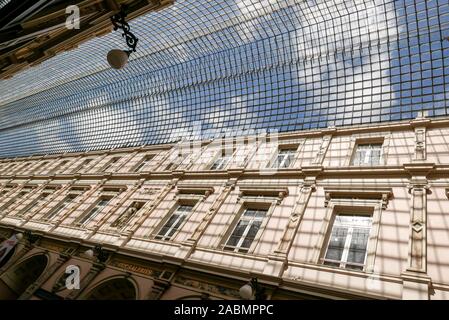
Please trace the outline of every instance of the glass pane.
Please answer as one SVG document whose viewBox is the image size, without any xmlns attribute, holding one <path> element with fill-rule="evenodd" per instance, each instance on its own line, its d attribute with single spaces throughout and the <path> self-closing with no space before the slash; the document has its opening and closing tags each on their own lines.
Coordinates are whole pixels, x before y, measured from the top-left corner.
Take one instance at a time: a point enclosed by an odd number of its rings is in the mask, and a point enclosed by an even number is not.
<svg viewBox="0 0 449 320">
<path fill-rule="evenodd" d="M 240 220 L 234 230 L 226 245 L 231 246 L 236 246 L 244 233 L 247 227 L 249 222 L 245 220 Z"/>
<path fill-rule="evenodd" d="M 160 235 L 166 235 L 166 234 L 170 228 L 175 222 L 178 216 L 176 215 L 172 215 L 167 222 L 163 227 L 159 233 L 157 234 Z"/>
<path fill-rule="evenodd" d="M 348 231 L 347 228 L 338 227 L 334 227 L 330 238 L 328 248 L 325 259 L 331 259 L 329 260 L 339 261 L 341 260 Z"/>
<path fill-rule="evenodd" d="M 257 210 L 255 214 L 255 217 L 258 218 L 264 218 L 268 210 Z"/>
<path fill-rule="evenodd" d="M 372 165 L 376 165 L 380 163 L 381 151 L 380 149 L 375 149 L 377 150 L 372 150 L 370 160 L 370 164 Z"/>
<path fill-rule="evenodd" d="M 367 216 L 347 215 L 337 215 L 335 219 L 334 225 L 344 225 L 350 227 L 356 226 L 363 227 L 369 227 L 371 226 L 372 218 L 371 216 Z"/>
<path fill-rule="evenodd" d="M 256 213 L 256 211 L 252 209 L 246 209 L 244 213 L 244 216 L 247 217 L 254 217 L 254 216 Z"/>
<path fill-rule="evenodd" d="M 238 224 L 234 230 L 233 234 L 232 235 L 237 237 L 241 237 L 243 234 L 249 223 L 249 222 L 244 220 L 240 220 Z"/>
<path fill-rule="evenodd" d="M 232 236 L 231 236 L 228 241 L 226 245 L 226 246 L 233 247 L 237 246 L 238 242 L 240 239 L 240 237 Z"/>
<path fill-rule="evenodd" d="M 351 242 L 348 254 L 348 258 L 347 261 L 355 263 L 364 264 L 365 260 L 366 252 L 367 245 L 369 237 L 369 229 L 363 228 L 356 228 L 358 229 L 353 229 Z"/>
<path fill-rule="evenodd" d="M 168 235 L 170 238 L 175 232 L 176 231 L 177 231 L 184 220 L 186 216 L 185 215 L 181 215 L 180 217 L 179 215 L 179 218 L 176 223 L 171 230 Z"/>
</svg>

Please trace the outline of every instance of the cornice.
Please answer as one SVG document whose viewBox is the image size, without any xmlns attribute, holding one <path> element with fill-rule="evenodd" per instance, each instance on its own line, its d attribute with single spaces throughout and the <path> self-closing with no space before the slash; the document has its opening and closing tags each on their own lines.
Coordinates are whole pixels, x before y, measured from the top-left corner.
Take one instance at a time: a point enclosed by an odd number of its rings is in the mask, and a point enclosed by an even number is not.
<svg viewBox="0 0 449 320">
<path fill-rule="evenodd" d="M 281 133 L 277 135 L 277 140 L 281 140 L 308 138 L 318 138 L 327 135 L 351 135 L 357 133 L 375 132 L 388 130 L 389 131 L 414 130 L 415 127 L 425 126 L 429 128 L 449 127 L 449 117 L 441 117 L 437 118 L 418 118 L 410 120 L 353 126 L 332 127 L 323 129 L 316 129 L 304 131 L 300 131 Z M 178 143 L 169 143 L 157 145 L 145 145 L 127 148 L 120 148 L 109 150 L 98 150 L 82 152 L 57 154 L 38 155 L 22 157 L 6 158 L 0 159 L 0 163 L 15 161 L 48 159 L 62 157 L 72 157 L 81 155 L 88 156 L 92 155 L 109 154 L 126 153 L 138 151 L 142 152 L 153 151 L 165 151 L 175 147 Z M 202 146 L 214 142 L 208 139 L 200 142 Z M 249 138 L 254 138 L 258 136 L 249 136 Z M 239 137 L 228 138 L 231 139 L 238 139 Z M 269 133 L 266 137 L 270 137 Z"/>
<path fill-rule="evenodd" d="M 408 178 L 412 175 L 428 175 L 432 177 L 449 174 L 449 165 L 436 165 L 432 163 L 411 163 L 398 166 L 353 167 L 355 166 L 337 167 L 309 166 L 304 166 L 297 168 L 280 169 L 268 173 L 264 170 L 250 169 L 231 169 L 223 171 L 211 171 L 207 170 L 191 171 L 182 170 L 176 171 L 154 171 L 143 173 L 91 173 L 86 173 L 47 175 L 0 175 L 0 179 L 5 180 L 50 180 L 55 183 L 62 180 L 120 180 L 137 180 L 142 179 L 147 180 L 170 179 L 214 179 L 219 180 L 232 178 L 243 179 L 303 179 L 309 177 L 318 177 L 322 179 L 333 177 L 334 178 L 362 177 L 367 178 L 384 178 L 399 177 Z"/>
</svg>

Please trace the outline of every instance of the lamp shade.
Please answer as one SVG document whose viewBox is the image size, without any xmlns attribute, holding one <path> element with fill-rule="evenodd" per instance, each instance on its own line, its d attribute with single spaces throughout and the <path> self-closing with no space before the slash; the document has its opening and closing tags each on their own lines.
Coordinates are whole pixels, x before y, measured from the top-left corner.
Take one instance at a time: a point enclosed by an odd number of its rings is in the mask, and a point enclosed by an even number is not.
<svg viewBox="0 0 449 320">
<path fill-rule="evenodd" d="M 251 299 L 253 295 L 253 290 L 251 285 L 250 284 L 246 284 L 242 286 L 239 291 L 240 296 L 244 299 L 247 300 Z"/>
<path fill-rule="evenodd" d="M 128 62 L 129 54 L 128 52 L 122 50 L 116 49 L 112 49 L 114 50 L 110 50 L 107 56 L 108 63 L 109 63 L 112 68 L 117 69 L 121 69 L 125 67 Z"/>
<path fill-rule="evenodd" d="M 86 256 L 90 258 L 92 258 L 94 255 L 94 253 L 92 249 L 89 249 L 85 251 L 84 254 Z"/>
</svg>

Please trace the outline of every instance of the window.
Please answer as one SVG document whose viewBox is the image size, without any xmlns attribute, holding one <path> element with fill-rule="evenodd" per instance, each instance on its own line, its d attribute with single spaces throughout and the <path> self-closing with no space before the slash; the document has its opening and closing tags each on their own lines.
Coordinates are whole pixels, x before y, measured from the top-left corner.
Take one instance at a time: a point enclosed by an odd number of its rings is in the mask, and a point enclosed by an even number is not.
<svg viewBox="0 0 449 320">
<path fill-rule="evenodd" d="M 85 214 L 80 218 L 76 220 L 75 224 L 79 226 L 85 226 L 97 216 L 107 205 L 112 198 L 113 197 L 103 197 L 105 198 L 100 198 L 92 209 L 91 209 Z"/>
<path fill-rule="evenodd" d="M 37 198 L 33 200 L 18 213 L 17 216 L 20 217 L 24 216 L 27 212 L 34 208 L 38 208 L 42 205 L 44 204 L 44 203 L 51 193 L 48 192 L 44 192 L 37 197 Z"/>
<path fill-rule="evenodd" d="M 162 240 L 169 240 L 174 233 L 178 230 L 180 226 L 187 216 L 192 210 L 194 206 L 192 205 L 179 205 L 175 211 L 161 229 L 155 238 Z"/>
<path fill-rule="evenodd" d="M 354 215 L 336 215 L 335 219 L 329 239 L 326 252 L 324 259 L 323 264 L 333 266 L 349 269 L 362 270 L 364 269 L 367 252 L 368 241 L 372 224 L 372 216 Z"/>
<path fill-rule="evenodd" d="M 14 196 L 1 207 L 0 210 L 5 210 L 7 209 L 16 203 L 20 200 L 27 194 L 30 192 L 28 191 L 21 191 L 18 195 Z"/>
<path fill-rule="evenodd" d="M 142 169 L 145 169 L 149 164 L 154 157 L 154 155 L 147 155 L 149 156 L 145 156 L 144 158 L 137 167 L 136 167 L 134 171 L 137 172 L 145 171 Z"/>
<path fill-rule="evenodd" d="M 211 170 L 221 170 L 225 168 L 231 159 L 233 157 L 230 155 L 223 155 L 217 159 L 216 160 L 212 165 L 210 169 Z"/>
<path fill-rule="evenodd" d="M 174 170 L 184 161 L 187 156 L 188 155 L 177 155 L 179 156 L 175 158 L 171 160 L 171 161 L 165 169 L 165 171 L 169 171 Z"/>
<path fill-rule="evenodd" d="M 277 154 L 276 157 L 271 165 L 272 168 L 286 168 L 290 166 L 294 159 L 297 149 L 279 149 Z"/>
<path fill-rule="evenodd" d="M 8 164 L 1 170 L 4 171 L 5 174 L 8 174 L 13 171 L 13 170 L 16 166 L 18 164 L 16 164 L 12 163 Z M 7 171 L 5 170 L 8 169 Z"/>
<path fill-rule="evenodd" d="M 77 171 L 77 172 L 84 171 L 88 168 L 89 164 L 94 160 L 92 159 L 85 159 L 78 168 Z"/>
<path fill-rule="evenodd" d="M 10 186 L 6 186 L 8 187 L 4 187 L 0 192 L 0 198 L 1 198 L 6 194 L 12 190 L 12 187 Z"/>
<path fill-rule="evenodd" d="M 268 211 L 267 209 L 253 209 L 247 208 L 244 212 L 241 217 L 225 245 L 224 249 L 237 252 L 248 252 L 249 249 L 256 236 L 265 217 Z"/>
<path fill-rule="evenodd" d="M 24 164 L 20 169 L 21 172 L 24 173 L 28 167 L 33 163 L 30 162 L 28 162 Z"/>
<path fill-rule="evenodd" d="M 355 165 L 364 165 L 368 166 L 373 165 L 378 165 L 381 163 L 382 151 L 382 143 L 371 143 L 367 144 L 357 144 L 356 149 L 353 159 L 352 164 Z"/>
<path fill-rule="evenodd" d="M 55 173 L 59 171 L 63 171 L 63 168 L 64 170 L 66 166 L 69 162 L 69 160 L 65 160 L 61 162 L 60 162 L 55 168 L 51 170 L 51 173 Z"/>
<path fill-rule="evenodd" d="M 37 173 L 39 173 L 46 167 L 49 162 L 47 161 L 45 161 L 41 163 L 36 170 Z"/>
<path fill-rule="evenodd" d="M 120 229 L 124 227 L 128 224 L 132 217 L 134 217 L 144 205 L 146 203 L 142 202 L 133 202 L 120 216 L 120 217 L 111 224 L 111 228 L 112 227 Z"/>
<path fill-rule="evenodd" d="M 48 221 L 52 219 L 54 217 L 58 215 L 67 208 L 69 204 L 79 196 L 79 194 L 70 194 L 63 199 L 57 206 L 46 214 L 43 219 Z"/>
<path fill-rule="evenodd" d="M 102 172 L 110 171 L 111 167 L 118 162 L 121 158 L 122 157 L 114 157 L 99 171 Z"/>
</svg>

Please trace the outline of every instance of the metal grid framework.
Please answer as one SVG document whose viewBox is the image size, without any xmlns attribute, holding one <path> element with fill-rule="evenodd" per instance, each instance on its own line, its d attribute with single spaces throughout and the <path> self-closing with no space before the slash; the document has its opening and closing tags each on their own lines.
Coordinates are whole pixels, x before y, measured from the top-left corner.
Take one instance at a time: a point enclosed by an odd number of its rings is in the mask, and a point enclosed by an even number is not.
<svg viewBox="0 0 449 320">
<path fill-rule="evenodd" d="M 250 130 L 276 130 L 280 132 L 335 126 L 383 122 L 414 118 L 419 110 L 427 110 L 429 116 L 447 115 L 449 88 L 449 42 L 443 39 L 449 37 L 449 4 L 447 0 L 208 0 L 179 0 L 167 9 L 137 18 L 130 23 L 132 30 L 140 39 L 138 50 L 124 71 L 109 69 L 106 60 L 107 51 L 117 47 L 126 48 L 119 32 L 94 39 L 74 50 L 59 55 L 10 79 L 0 81 L 0 157 L 8 157 L 92 150 L 173 142 L 180 138 L 199 139 L 246 133 Z"/>
</svg>

